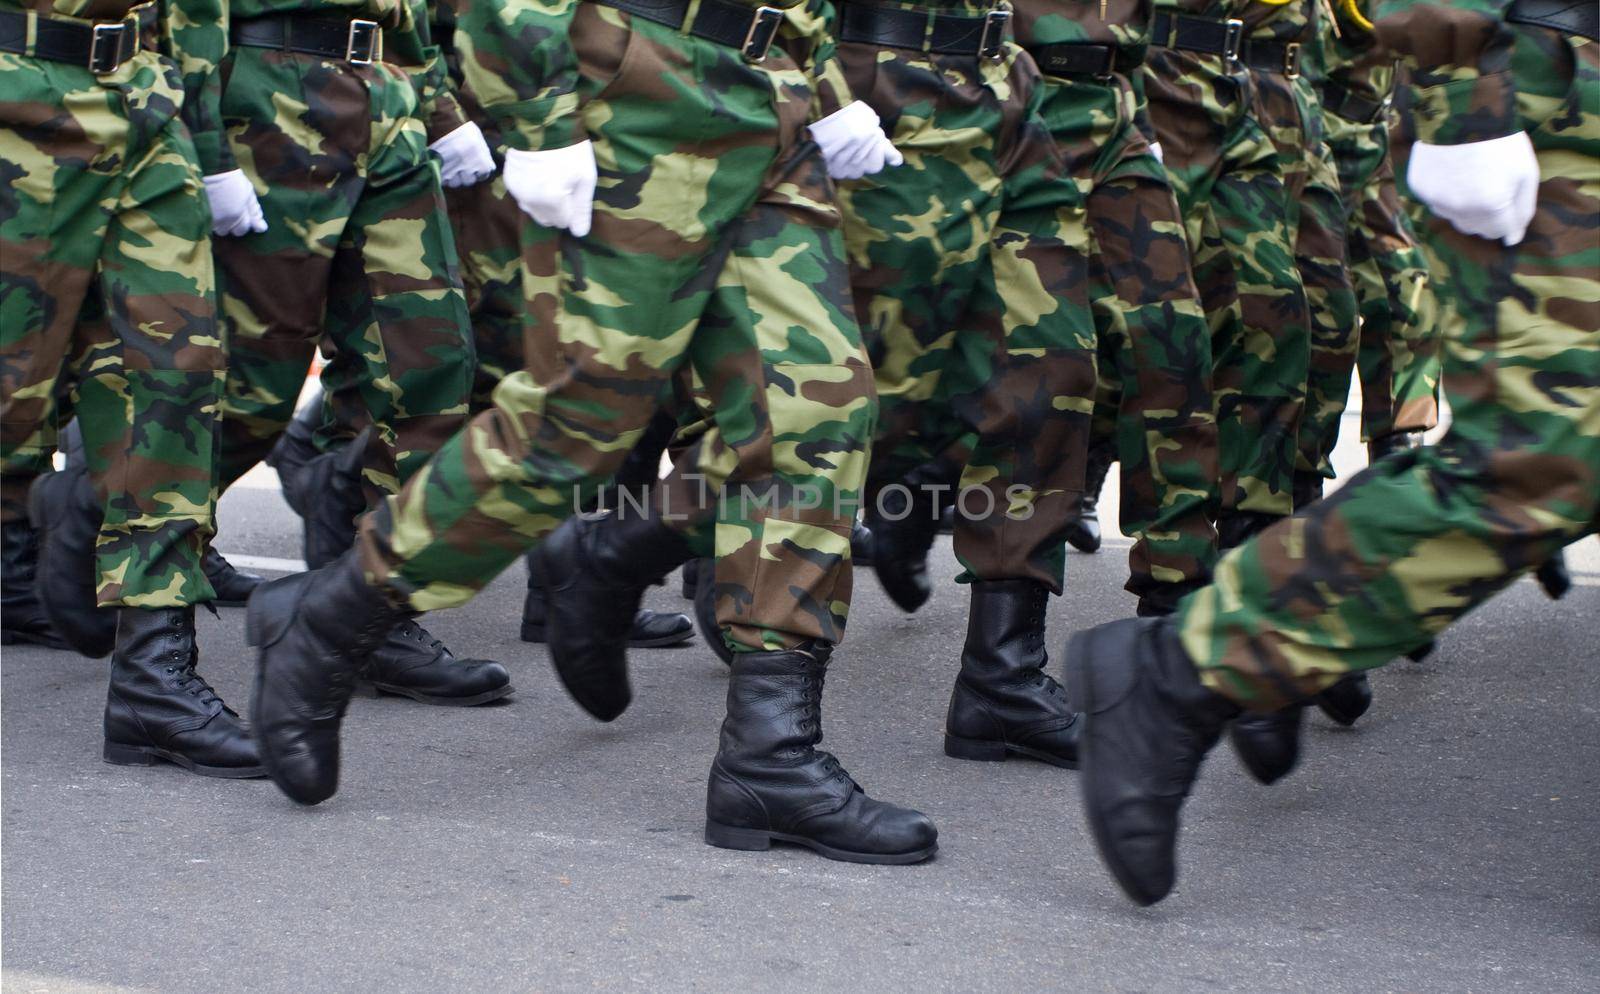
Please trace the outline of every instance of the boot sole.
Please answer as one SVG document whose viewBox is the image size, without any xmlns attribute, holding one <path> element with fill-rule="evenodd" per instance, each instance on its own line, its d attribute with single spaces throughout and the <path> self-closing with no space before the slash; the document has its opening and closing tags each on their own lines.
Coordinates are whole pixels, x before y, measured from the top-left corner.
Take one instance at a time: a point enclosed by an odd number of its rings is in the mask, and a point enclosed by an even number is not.
<svg viewBox="0 0 1600 994">
<path fill-rule="evenodd" d="M 905 853 L 889 854 L 854 852 L 831 847 L 802 836 L 764 830 L 737 828 L 707 821 L 705 831 L 705 841 L 712 846 L 725 849 L 743 851 L 768 851 L 773 842 L 784 842 L 805 847 L 828 859 L 844 862 L 874 865 L 909 865 L 927 860 L 938 851 L 937 843 L 926 848 Z"/>
<path fill-rule="evenodd" d="M 944 752 L 949 757 L 964 760 L 986 762 L 1002 762 L 1012 755 L 1042 762 L 1058 768 L 1076 770 L 1079 765 L 1078 760 L 1067 760 L 1039 750 L 1003 742 L 965 738 L 946 733 L 944 740 Z"/>
<path fill-rule="evenodd" d="M 627 645 L 631 648 L 650 648 L 672 646 L 693 640 L 694 634 L 692 629 L 679 635 L 659 636 L 648 639 L 630 639 Z M 535 628 L 523 625 L 520 636 L 522 641 L 533 644 L 544 644 L 546 640 L 543 626 Z"/>
<path fill-rule="evenodd" d="M 1093 762 L 1092 727 L 1095 705 L 1091 688 L 1093 681 L 1087 679 L 1086 669 L 1092 632 L 1081 632 L 1069 638 L 1065 671 L 1068 698 L 1077 704 L 1084 726 L 1079 742 L 1082 781 L 1080 791 L 1086 820 L 1097 851 L 1102 861 L 1126 896 L 1141 906 L 1152 906 L 1158 899 L 1145 894 L 1134 877 L 1114 854 L 1115 850 L 1108 842 L 1110 832 L 1095 807 L 1089 802 L 1094 786 L 1095 766 Z"/>
<path fill-rule="evenodd" d="M 448 697 L 433 695 L 395 685 L 378 683 L 365 683 L 358 686 L 371 692 L 371 696 L 376 697 L 382 694 L 406 697 L 424 704 L 435 706 L 458 707 L 472 707 L 502 699 L 514 693 L 514 687 L 509 684 L 503 687 L 466 697 Z"/>
<path fill-rule="evenodd" d="M 223 779 L 255 779 L 267 777 L 267 771 L 264 765 L 234 768 L 210 766 L 196 763 L 183 755 L 153 746 L 132 746 L 115 744 L 108 741 L 104 743 L 103 760 L 111 765 L 128 766 L 153 766 L 164 761 L 201 776 Z"/>
</svg>

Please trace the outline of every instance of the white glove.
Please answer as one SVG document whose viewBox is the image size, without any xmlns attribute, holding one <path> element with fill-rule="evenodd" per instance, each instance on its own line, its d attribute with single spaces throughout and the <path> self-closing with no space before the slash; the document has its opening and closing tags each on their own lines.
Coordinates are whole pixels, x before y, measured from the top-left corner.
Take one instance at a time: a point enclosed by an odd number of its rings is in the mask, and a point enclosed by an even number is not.
<svg viewBox="0 0 1600 994">
<path fill-rule="evenodd" d="M 1501 241 L 1508 246 L 1521 243 L 1536 211 L 1540 171 L 1532 143 L 1525 133 L 1520 132 L 1499 138 L 1456 145 L 1436 145 L 1420 142 L 1413 145 L 1406 179 L 1414 195 L 1432 211 L 1464 233 Z"/>
<path fill-rule="evenodd" d="M 541 225 L 568 230 L 579 237 L 587 235 L 591 227 L 594 196 L 598 178 L 592 143 L 587 140 L 564 148 L 533 152 L 514 150 L 507 150 L 503 174 L 507 190 L 526 214 Z"/>
<path fill-rule="evenodd" d="M 869 105 L 861 101 L 856 101 L 809 126 L 810 133 L 822 153 L 828 173 L 834 180 L 850 180 L 877 173 L 887 165 L 897 166 L 903 163 L 903 157 L 884 133 L 877 115 Z"/>
<path fill-rule="evenodd" d="M 495 170 L 492 153 L 478 125 L 469 121 L 433 142 L 428 147 L 441 157 L 441 183 L 450 188 L 473 185 L 491 176 Z"/>
<path fill-rule="evenodd" d="M 257 196 L 250 181 L 241 168 L 230 171 L 202 177 L 212 216 L 212 232 L 219 236 L 239 236 L 249 233 L 265 232 L 268 227 Z"/>
<path fill-rule="evenodd" d="M 1164 153 L 1161 145 L 1159 141 L 1149 143 L 1149 149 L 1151 153 L 1158 161 L 1164 165 Z"/>
</svg>

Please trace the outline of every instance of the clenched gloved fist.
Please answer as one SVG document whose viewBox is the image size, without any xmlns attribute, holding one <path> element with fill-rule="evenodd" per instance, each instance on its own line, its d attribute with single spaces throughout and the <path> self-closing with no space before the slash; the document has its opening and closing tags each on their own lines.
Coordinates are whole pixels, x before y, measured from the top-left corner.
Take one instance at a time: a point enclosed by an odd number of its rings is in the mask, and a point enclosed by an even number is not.
<svg viewBox="0 0 1600 994">
<path fill-rule="evenodd" d="M 1160 142 L 1150 142 L 1148 146 L 1151 153 L 1159 162 L 1164 164 L 1164 153 Z"/>
<path fill-rule="evenodd" d="M 591 227 L 594 196 L 598 178 L 592 143 L 587 140 L 564 148 L 531 152 L 508 149 L 503 174 L 508 191 L 525 213 L 538 223 L 548 227 L 565 229 L 580 237 L 587 235 Z"/>
<path fill-rule="evenodd" d="M 828 173 L 835 180 L 856 179 L 879 172 L 887 165 L 897 166 L 903 163 L 903 157 L 883 132 L 876 112 L 867 103 L 857 101 L 810 125 L 808 130 L 822 153 Z"/>
<path fill-rule="evenodd" d="M 230 171 L 202 177 L 212 216 L 212 232 L 219 236 L 239 236 L 249 233 L 265 232 L 268 228 L 261 206 L 251 183 L 240 168 Z"/>
<path fill-rule="evenodd" d="M 490 148 L 477 124 L 468 122 L 431 143 L 429 148 L 441 157 L 441 183 L 448 188 L 470 186 L 490 177 L 496 169 Z"/>
<path fill-rule="evenodd" d="M 1406 179 L 1414 195 L 1432 211 L 1464 233 L 1501 241 L 1508 247 L 1522 242 L 1536 209 L 1540 172 L 1532 143 L 1524 132 L 1499 138 L 1456 145 L 1435 145 L 1419 142 L 1413 146 Z"/>
</svg>

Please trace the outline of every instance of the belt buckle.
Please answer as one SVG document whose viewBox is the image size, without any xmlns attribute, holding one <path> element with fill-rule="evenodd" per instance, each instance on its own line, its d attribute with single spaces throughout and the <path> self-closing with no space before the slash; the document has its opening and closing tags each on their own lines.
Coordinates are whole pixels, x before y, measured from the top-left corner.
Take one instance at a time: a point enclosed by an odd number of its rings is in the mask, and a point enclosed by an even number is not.
<svg viewBox="0 0 1600 994">
<path fill-rule="evenodd" d="M 1002 57 L 1004 50 L 1004 31 L 1012 16 L 1010 9 L 997 9 L 989 10 L 985 15 L 983 28 L 977 54 L 982 58 L 997 61 Z"/>
<path fill-rule="evenodd" d="M 755 12 L 740 48 L 742 55 L 747 62 L 757 64 L 765 61 L 783 16 L 783 9 L 766 6 L 760 6 Z"/>
<path fill-rule="evenodd" d="M 114 23 L 96 23 L 92 28 L 90 52 L 87 67 L 92 74 L 99 76 L 113 73 L 119 69 L 123 61 L 122 46 L 128 27 L 124 21 Z M 111 48 L 108 54 L 105 48 L 107 44 Z"/>
<path fill-rule="evenodd" d="M 352 19 L 349 24 L 345 57 L 346 61 L 355 65 L 372 65 L 381 50 L 381 34 L 378 22 L 364 19 Z"/>
<path fill-rule="evenodd" d="M 1244 22 L 1240 19 L 1232 18 L 1225 21 L 1225 32 L 1223 56 L 1226 61 L 1237 64 L 1239 60 L 1244 28 Z"/>
<path fill-rule="evenodd" d="M 1103 82 L 1111 80 L 1115 76 L 1118 51 L 1115 45 L 1107 45 L 1106 50 L 1106 60 L 1101 70 L 1097 75 L 1096 79 Z"/>
<path fill-rule="evenodd" d="M 1301 75 L 1300 71 L 1302 48 L 1302 42 L 1291 42 L 1286 45 L 1284 55 L 1283 72 L 1290 79 L 1296 79 Z"/>
</svg>

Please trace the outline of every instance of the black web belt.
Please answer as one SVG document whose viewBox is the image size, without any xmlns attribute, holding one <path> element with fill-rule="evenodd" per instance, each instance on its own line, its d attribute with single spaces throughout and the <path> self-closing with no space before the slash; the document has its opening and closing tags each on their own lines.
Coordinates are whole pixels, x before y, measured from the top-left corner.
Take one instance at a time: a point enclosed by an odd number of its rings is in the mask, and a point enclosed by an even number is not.
<svg viewBox="0 0 1600 994">
<path fill-rule="evenodd" d="M 1266 40 L 1245 40 L 1240 47 L 1238 60 L 1253 71 L 1280 74 L 1296 79 L 1300 74 L 1302 46 L 1300 42 L 1285 42 Z"/>
<path fill-rule="evenodd" d="M 784 9 L 766 6 L 754 7 L 725 0 L 703 0 L 689 29 L 689 34 L 739 50 L 747 62 L 758 63 L 764 60 L 783 20 Z M 688 11 L 688 0 L 593 0 L 599 3 L 674 29 L 682 28 Z"/>
<path fill-rule="evenodd" d="M 1546 28 L 1600 42 L 1600 6 L 1592 0 L 1514 0 L 1505 16 L 1508 22 L 1532 25 Z"/>
<path fill-rule="evenodd" d="M 1391 104 L 1390 100 L 1377 100 L 1357 94 L 1337 83 L 1329 81 L 1323 84 L 1321 92 L 1321 103 L 1324 110 L 1348 121 L 1359 123 L 1373 123 L 1384 113 Z"/>
<path fill-rule="evenodd" d="M 1118 51 L 1115 45 L 1087 43 L 1058 43 L 1027 48 L 1042 73 L 1057 76 L 1092 76 L 1103 79 L 1113 74 L 1117 70 Z"/>
<path fill-rule="evenodd" d="M 0 12 L 0 51 L 30 56 L 41 60 L 79 65 L 98 75 L 113 73 L 144 47 L 142 41 L 145 32 L 155 30 L 158 11 L 153 1 L 134 8 L 121 20 L 89 23 L 60 20 L 48 16 L 9 11 Z M 31 49 L 27 42 L 30 19 L 35 24 L 35 38 Z"/>
<path fill-rule="evenodd" d="M 1157 11 L 1152 23 L 1152 44 L 1162 47 L 1219 55 L 1230 61 L 1238 61 L 1244 28 L 1243 21 L 1236 19 L 1223 20 Z"/>
<path fill-rule="evenodd" d="M 981 16 L 943 14 L 851 3 L 839 5 L 836 37 L 838 41 L 942 54 L 969 55 L 994 60 L 1003 56 L 1007 29 L 1012 13 L 1006 9 L 994 9 Z"/>
<path fill-rule="evenodd" d="M 265 48 L 340 59 L 358 65 L 367 65 L 382 59 L 382 30 L 379 22 L 368 19 L 295 15 L 273 15 L 235 22 L 229 34 L 234 45 Z"/>
</svg>

